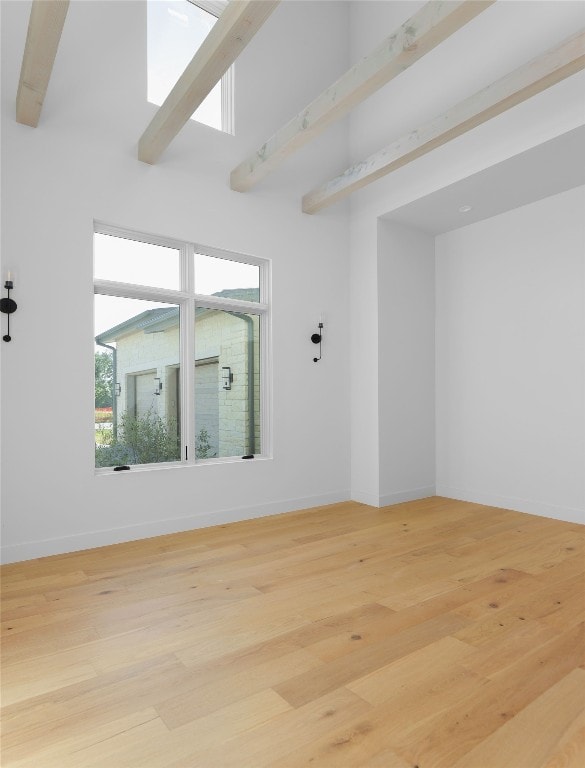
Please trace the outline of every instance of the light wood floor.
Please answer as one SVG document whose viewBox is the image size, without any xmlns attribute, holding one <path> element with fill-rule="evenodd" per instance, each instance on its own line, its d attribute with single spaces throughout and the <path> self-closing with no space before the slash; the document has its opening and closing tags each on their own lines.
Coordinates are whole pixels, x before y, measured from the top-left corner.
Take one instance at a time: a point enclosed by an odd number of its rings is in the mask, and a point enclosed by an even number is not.
<svg viewBox="0 0 585 768">
<path fill-rule="evenodd" d="M 290 768 L 332 766 L 340 768 L 556 768 L 585 765 L 584 527 L 468 503 L 434 498 L 378 509 L 351 502 L 316 509 L 7 566 L 3 568 L 3 768 Z"/>
</svg>

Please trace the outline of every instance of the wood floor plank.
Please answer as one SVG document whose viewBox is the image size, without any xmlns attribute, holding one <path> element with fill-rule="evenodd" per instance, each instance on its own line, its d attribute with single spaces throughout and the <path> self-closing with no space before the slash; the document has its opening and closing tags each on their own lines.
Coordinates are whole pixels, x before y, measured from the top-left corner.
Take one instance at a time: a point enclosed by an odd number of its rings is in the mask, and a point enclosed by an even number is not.
<svg viewBox="0 0 585 768">
<path fill-rule="evenodd" d="M 62 657 L 49 664 L 44 657 L 38 664 L 27 661 L 3 668 L 2 677 L 2 705 L 7 706 L 25 700 L 34 698 L 45 693 L 58 690 L 73 683 L 98 677 L 94 667 L 89 662 L 70 660 Z"/>
<path fill-rule="evenodd" d="M 331 638 L 335 640 L 340 637 L 346 637 L 350 639 L 352 635 L 360 634 L 363 630 L 364 625 L 373 622 L 383 621 L 396 613 L 392 610 L 377 603 L 368 603 L 342 611 L 333 615 L 328 614 L 282 636 L 284 639 L 304 647 L 310 646 L 313 648 L 318 644 Z"/>
<path fill-rule="evenodd" d="M 381 630 L 392 633 L 453 611 L 480 597 L 489 602 L 496 601 L 502 590 L 507 590 L 509 584 L 514 584 L 517 590 L 521 590 L 528 576 L 518 571 L 498 569 L 495 573 L 475 581 L 459 584 L 453 583 L 451 590 L 398 611 L 394 611 L 393 618 L 385 617 L 373 631 Z M 477 624 L 470 622 L 464 629 L 459 630 L 458 634 L 472 632 Z M 382 599 L 378 602 L 383 605 L 394 604 L 393 598 L 386 600 Z"/>
<path fill-rule="evenodd" d="M 418 764 L 430 762 L 437 768 L 449 768 L 524 708 L 576 668 L 583 655 L 584 627 L 574 629 L 528 653 L 512 667 L 497 673 L 490 678 L 487 684 L 480 687 L 465 699 L 455 702 L 449 710 L 417 725 L 402 734 L 393 745 L 398 754 Z"/>
<path fill-rule="evenodd" d="M 407 762 L 400 758 L 391 750 L 384 750 L 362 764 L 364 768 L 412 768 Z"/>
<path fill-rule="evenodd" d="M 321 662 L 304 649 L 299 649 L 290 653 L 256 664 L 250 664 L 244 669 L 221 679 L 216 678 L 206 684 L 193 686 L 190 690 L 163 700 L 156 707 L 157 712 L 170 731 L 193 720 L 199 719 L 243 699 L 247 698 L 300 674 L 312 671 L 321 666 Z"/>
<path fill-rule="evenodd" d="M 13 564 L 2 568 L 2 767 L 13 768 L 363 768 L 374 765 L 389 768 L 576 768 L 585 763 L 585 705 L 578 694 L 584 687 L 583 624 L 585 616 L 585 527 L 473 503 L 433 497 L 378 509 L 351 502 Z M 531 742 L 520 759 L 524 737 Z"/>
<path fill-rule="evenodd" d="M 428 648 L 417 651 L 386 667 L 381 679 L 389 685 L 376 696 L 368 678 L 356 682 L 360 694 L 371 697 L 373 702 L 371 710 L 333 730 L 329 730 L 302 746 L 298 745 L 296 749 L 275 765 L 279 768 L 314 765 L 351 766 L 361 767 L 380 753 L 389 752 L 396 755 L 393 745 L 417 722 L 423 721 L 449 709 L 455 701 L 469 696 L 486 682 L 470 671 L 453 662 L 453 653 L 448 654 L 445 662 Z M 435 644 L 439 652 L 445 650 L 446 638 Z M 423 666 L 417 667 L 419 661 Z"/>
<path fill-rule="evenodd" d="M 360 641 L 356 643 L 356 648 L 353 652 L 333 660 L 316 669 L 299 675 L 275 687 L 276 691 L 293 706 L 299 707 L 355 680 L 357 673 L 366 674 L 397 659 L 417 649 L 427 645 L 458 630 L 466 620 L 457 618 L 453 615 L 446 615 L 432 619 L 370 644 Z"/>
<path fill-rule="evenodd" d="M 570 578 L 574 576 L 583 576 L 583 558 L 582 554 L 574 554 L 564 558 L 559 562 L 551 564 L 535 577 L 550 585 Z"/>
<path fill-rule="evenodd" d="M 488 766 L 505 760 L 516 768 L 544 768 L 549 762 L 564 735 L 577 723 L 581 723 L 585 701 L 585 671 L 578 669 L 573 671 L 529 704 L 514 717 L 454 764 L 452 768 L 467 768 L 471 765 Z"/>
<path fill-rule="evenodd" d="M 478 646 L 472 646 L 474 651 L 459 663 L 483 677 L 489 677 L 513 665 L 523 658 L 528 648 L 533 649 L 555 638 L 558 634 L 550 628 L 536 621 L 521 622 L 516 621 L 507 625 L 507 630 L 501 632 L 489 642 Z"/>
<path fill-rule="evenodd" d="M 76 572 L 26 578 L 24 575 L 17 579 L 15 577 L 7 580 L 3 587 L 3 593 L 7 598 L 19 596 L 20 597 L 42 593 L 46 594 L 52 587 L 56 586 L 61 589 L 80 584 L 86 583 L 89 580 L 84 572 Z"/>
<path fill-rule="evenodd" d="M 545 768 L 582 768 L 583 756 L 585 753 L 585 715 L 580 718 L 578 728 L 570 729 L 567 733 L 563 735 L 549 760 L 546 764 Z"/>
<path fill-rule="evenodd" d="M 36 629 L 25 631 L 2 639 L 2 649 L 3 663 L 8 665 L 22 661 L 28 662 L 32 659 L 70 648 L 74 648 L 96 640 L 100 637 L 94 627 L 80 627 L 75 617 L 68 621 L 43 627 L 42 635 Z"/>
<path fill-rule="evenodd" d="M 99 733 L 117 720 L 124 719 L 147 708 L 153 708 L 155 703 L 162 697 L 188 689 L 192 684 L 187 670 L 174 656 L 170 655 L 151 661 L 138 663 L 129 667 L 65 686 L 29 700 L 3 707 L 2 718 L 3 731 L 2 746 L 2 758 L 8 765 L 12 761 L 24 759 L 50 747 L 58 754 L 59 745 L 75 739 L 77 735 Z"/>
<path fill-rule="evenodd" d="M 76 768 L 80 765 L 90 768 L 105 768 L 109 766 L 122 766 L 126 768 L 166 768 L 173 765 L 209 765 L 206 755 L 217 746 L 217 734 L 221 733 L 225 741 L 235 738 L 240 734 L 264 725 L 291 708 L 271 690 L 265 690 L 227 706 L 204 717 L 195 720 L 172 732 L 168 731 L 159 719 L 153 719 L 129 731 L 115 734 L 99 742 L 77 750 L 62 763 L 62 768 Z"/>
<path fill-rule="evenodd" d="M 207 768 L 268 768 L 289 755 L 293 755 L 325 729 L 337 729 L 345 723 L 358 717 L 364 717 L 371 709 L 370 705 L 348 690 L 341 688 L 315 701 L 310 702 L 302 707 L 285 711 L 263 725 L 246 731 L 232 738 L 224 739 L 222 734 L 216 741 L 216 745 L 204 750 L 203 754 L 195 755 L 194 765 L 203 765 Z M 168 768 L 185 768 L 184 763 L 169 764 Z"/>
<path fill-rule="evenodd" d="M 79 752 L 118 736 L 125 737 L 127 733 L 136 727 L 146 724 L 157 719 L 157 712 L 152 708 L 147 708 L 110 721 L 89 730 L 77 729 L 74 736 L 63 739 L 56 743 L 46 742 L 40 742 L 34 753 L 34 757 L 25 757 L 21 759 L 10 759 L 10 750 L 3 750 L 3 754 L 10 762 L 11 768 L 64 768 L 68 765 L 74 766 L 79 765 Z"/>
<path fill-rule="evenodd" d="M 371 764 L 370 753 L 376 752 L 384 742 L 385 736 L 384 729 L 378 727 L 366 716 L 348 726 L 338 729 L 328 738 L 295 750 L 279 760 L 271 764 L 271 768 L 304 768 L 310 765 L 314 765 L 320 768 L 339 768 L 343 766 L 363 766 Z M 391 750 L 384 748 L 382 762 L 377 763 L 384 768 L 412 768 L 410 764 L 398 756 Z M 376 757 L 381 753 L 377 752 Z"/>
<path fill-rule="evenodd" d="M 446 636 L 387 665 L 378 668 L 372 672 L 347 684 L 348 689 L 356 693 L 369 703 L 373 705 L 381 704 L 396 695 L 397 691 L 413 688 L 423 674 L 427 680 L 433 675 L 458 664 L 473 654 L 473 650 L 466 644 L 450 636 Z"/>
<path fill-rule="evenodd" d="M 271 689 L 266 689 L 205 716 L 189 722 L 169 733 L 165 740 L 169 747 L 168 751 L 164 751 L 164 743 L 158 745 L 161 755 L 160 764 L 174 766 L 178 763 L 184 765 L 207 765 L 209 752 L 218 748 L 218 733 L 226 743 L 242 735 L 268 725 L 291 710 L 289 705 Z"/>
<path fill-rule="evenodd" d="M 11 598 L 4 597 L 3 584 L 2 578 L 2 618 L 4 622 L 23 617 L 33 616 L 37 615 L 38 611 L 46 604 L 46 600 L 43 594 L 35 594 L 24 597 L 19 596 Z"/>
</svg>

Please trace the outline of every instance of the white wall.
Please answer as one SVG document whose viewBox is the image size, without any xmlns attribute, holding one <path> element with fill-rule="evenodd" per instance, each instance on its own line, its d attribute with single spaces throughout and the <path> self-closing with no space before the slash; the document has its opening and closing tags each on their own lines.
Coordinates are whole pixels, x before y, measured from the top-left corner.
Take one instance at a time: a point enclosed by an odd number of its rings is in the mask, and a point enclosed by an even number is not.
<svg viewBox="0 0 585 768">
<path fill-rule="evenodd" d="M 22 559 L 345 499 L 349 498 L 349 480 L 348 232 L 345 208 L 313 218 L 300 214 L 300 194 L 346 161 L 347 126 L 341 123 L 328 131 L 326 140 L 304 150 L 269 183 L 244 196 L 229 189 L 229 170 L 347 68 L 348 10 L 346 3 L 282 3 L 236 64 L 236 137 L 190 122 L 154 167 L 136 160 L 136 143 L 156 109 L 145 102 L 145 4 L 140 2 L 72 2 L 70 8 L 39 126 L 35 130 L 14 122 L 14 104 L 31 3 L 2 1 L 2 268 L 13 270 L 18 311 L 12 318 L 12 343 L 2 345 L 2 546 L 5 560 Z M 273 390 L 274 460 L 93 475 L 93 379 L 92 220 L 192 241 L 273 259 Z M 323 361 L 314 365 L 311 337 L 323 311 L 326 337 Z"/>
<path fill-rule="evenodd" d="M 379 451 L 380 471 L 379 486 L 380 506 L 433 495 L 435 490 L 435 250 L 432 236 L 396 223 L 379 219 L 378 226 L 378 377 Z"/>
<path fill-rule="evenodd" d="M 355 215 L 351 222 L 351 267 L 351 498 L 377 507 L 433 495 L 435 486 L 435 467 L 434 304 L 434 237 L 381 218 L 373 227 L 371 217 Z"/>
<path fill-rule="evenodd" d="M 375 506 L 379 506 L 379 435 L 380 429 L 378 399 L 378 295 L 377 232 L 368 217 L 352 217 L 350 231 L 350 362 L 351 401 L 350 405 L 351 443 L 351 499 Z"/>
<path fill-rule="evenodd" d="M 438 237 L 436 250 L 437 300 L 437 490 L 440 495 L 496 505 L 567 520 L 585 522 L 585 218 L 585 188 L 581 187 Z"/>
</svg>

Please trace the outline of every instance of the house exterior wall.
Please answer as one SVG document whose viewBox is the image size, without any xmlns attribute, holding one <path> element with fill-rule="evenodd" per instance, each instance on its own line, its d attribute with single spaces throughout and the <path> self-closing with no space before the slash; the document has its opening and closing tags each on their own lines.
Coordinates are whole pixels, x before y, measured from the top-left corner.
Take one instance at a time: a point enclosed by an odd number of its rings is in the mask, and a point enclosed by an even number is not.
<svg viewBox="0 0 585 768">
<path fill-rule="evenodd" d="M 196 425 L 196 454 L 198 458 L 207 458 L 219 455 L 218 447 L 219 441 L 219 399 L 218 394 L 220 385 L 219 376 L 219 367 L 217 358 L 196 363 L 195 368 Z"/>
<path fill-rule="evenodd" d="M 210 311 L 196 319 L 195 395 L 195 426 L 197 436 L 205 427 L 211 446 L 207 458 L 261 453 L 260 428 L 260 351 L 259 318 L 255 315 L 238 316 L 224 311 Z M 117 339 L 117 380 L 120 384 L 117 408 L 119 424 L 124 412 L 139 418 L 149 411 L 168 421 L 177 418 L 176 378 L 179 361 L 179 326 L 161 332 L 146 333 L 142 329 Z M 150 397 L 144 397 L 138 402 L 135 398 L 136 383 L 144 377 L 150 384 Z M 230 368 L 233 378 L 230 389 L 225 389 L 221 375 L 224 366 Z M 253 348 L 252 375 L 249 379 L 249 341 Z M 161 395 L 155 394 L 155 376 L 162 381 Z M 208 371 L 212 366 L 215 373 L 215 390 L 212 389 L 212 376 Z M 250 418 L 254 426 L 254 438 L 250 437 Z M 250 318 L 252 335 L 250 339 L 247 318 Z M 253 397 L 249 395 L 248 387 L 252 381 Z"/>
<path fill-rule="evenodd" d="M 203 334 L 216 335 L 221 339 L 219 354 L 220 387 L 219 392 L 219 456 L 230 456 L 261 452 L 260 437 L 260 385 L 259 362 L 259 321 L 257 316 L 251 316 L 251 339 L 254 355 L 253 369 L 249 380 L 248 322 L 242 318 L 228 315 L 222 312 L 215 320 L 217 328 L 212 330 L 204 319 L 198 331 L 196 321 L 196 339 Z M 221 376 L 224 366 L 229 367 L 234 379 L 229 390 L 223 388 Z M 249 413 L 251 404 L 248 388 L 250 380 L 254 389 L 253 404 L 253 414 Z M 255 437 L 253 446 L 249 434 L 250 419 L 253 419 L 253 426 Z"/>
<path fill-rule="evenodd" d="M 166 393 L 173 390 L 173 367 L 178 364 L 180 346 L 178 326 L 158 333 L 144 333 L 140 331 L 120 338 L 117 342 L 117 381 L 122 386 L 118 402 L 118 418 L 127 411 L 136 416 L 132 376 L 146 372 L 151 372 L 151 385 L 152 398 L 149 404 L 158 415 L 163 418 L 173 415 L 170 411 L 174 400 L 167 398 Z M 154 395 L 155 385 L 154 377 L 159 377 L 163 385 L 161 396 Z"/>
</svg>

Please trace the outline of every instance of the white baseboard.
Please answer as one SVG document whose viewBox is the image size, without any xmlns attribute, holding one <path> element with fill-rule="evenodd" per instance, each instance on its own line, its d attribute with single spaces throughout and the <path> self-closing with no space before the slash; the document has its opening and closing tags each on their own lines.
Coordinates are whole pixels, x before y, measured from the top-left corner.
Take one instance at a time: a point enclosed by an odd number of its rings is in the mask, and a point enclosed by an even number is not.
<svg viewBox="0 0 585 768">
<path fill-rule="evenodd" d="M 242 507 L 187 517 L 155 521 L 132 526 L 90 532 L 68 536 L 1 546 L 1 563 L 17 562 L 47 556 L 67 553 L 167 534 L 176 533 L 294 511 L 346 501 L 351 497 L 348 490 L 316 496 L 284 500 L 247 507 Z"/>
<path fill-rule="evenodd" d="M 428 486 L 379 496 L 370 493 L 358 491 L 352 491 L 352 500 L 369 505 L 369 506 L 380 507 L 388 506 L 405 502 L 418 500 L 436 495 L 434 486 Z"/>
<path fill-rule="evenodd" d="M 434 495 L 519 511 L 573 523 L 585 523 L 585 512 L 576 508 L 556 506 L 530 500 L 442 485 L 435 487 L 427 487 L 379 496 L 365 492 L 343 491 L 316 496 L 292 499 L 180 518 L 155 521 L 138 525 L 97 531 L 37 541 L 30 541 L 4 546 L 0 549 L 2 563 L 17 562 L 47 556 L 72 552 L 172 533 L 180 532 L 289 512 L 346 501 L 350 499 L 375 507 L 381 507 L 429 497 Z"/>
<path fill-rule="evenodd" d="M 434 496 L 436 495 L 436 490 L 434 486 L 428 486 L 405 491 L 388 494 L 380 496 L 380 502 L 379 506 L 388 506 L 410 501 L 414 501 Z"/>
<path fill-rule="evenodd" d="M 478 491 L 438 484 L 435 495 L 459 500 L 523 512 L 567 522 L 585 524 L 585 510 L 542 503 L 534 500 L 503 496 L 489 492 Z"/>
<path fill-rule="evenodd" d="M 379 505 L 379 498 L 377 495 L 366 492 L 351 490 L 351 499 L 356 502 L 365 504 L 369 506 L 377 507 L 381 505 Z"/>
</svg>

